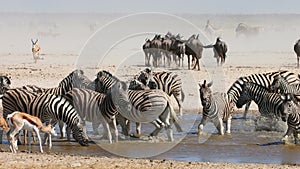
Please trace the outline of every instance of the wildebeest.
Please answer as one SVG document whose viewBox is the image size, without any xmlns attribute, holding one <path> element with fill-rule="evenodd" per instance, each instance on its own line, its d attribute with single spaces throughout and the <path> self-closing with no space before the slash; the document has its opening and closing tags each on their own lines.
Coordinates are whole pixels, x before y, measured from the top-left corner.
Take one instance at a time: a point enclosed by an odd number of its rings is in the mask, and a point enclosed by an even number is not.
<svg viewBox="0 0 300 169">
<path fill-rule="evenodd" d="M 205 48 L 213 48 L 214 54 L 214 56 L 217 60 L 217 64 L 218 66 L 224 64 L 225 62 L 227 50 L 228 50 L 227 47 L 226 43 L 222 41 L 220 37 L 219 36 L 216 40 L 216 43 L 213 45 L 202 46 Z M 221 58 L 221 62 L 220 60 Z"/>
<path fill-rule="evenodd" d="M 244 23 L 239 23 L 236 29 L 235 28 L 236 37 L 238 37 L 242 35 L 246 36 L 244 37 L 249 37 L 258 35 L 260 32 L 262 28 L 257 26 L 253 27 L 255 26 L 250 26 Z"/>
<path fill-rule="evenodd" d="M 300 38 L 299 41 L 298 39 L 294 45 L 294 50 L 297 56 L 297 68 L 299 68 L 299 64 L 300 54 Z"/>
<path fill-rule="evenodd" d="M 185 46 L 185 54 L 187 55 L 188 59 L 188 69 L 190 69 L 190 56 L 192 56 L 192 62 L 195 62 L 193 68 L 195 70 L 198 65 L 198 70 L 200 70 L 200 63 L 199 61 L 202 57 L 203 48 L 203 44 L 201 42 L 198 38 L 198 35 L 193 35 L 186 41 Z"/>
<path fill-rule="evenodd" d="M 145 42 L 142 47 L 145 55 L 145 64 L 146 66 L 150 66 L 151 49 L 151 43 L 150 39 L 147 38 L 145 41 Z"/>
</svg>

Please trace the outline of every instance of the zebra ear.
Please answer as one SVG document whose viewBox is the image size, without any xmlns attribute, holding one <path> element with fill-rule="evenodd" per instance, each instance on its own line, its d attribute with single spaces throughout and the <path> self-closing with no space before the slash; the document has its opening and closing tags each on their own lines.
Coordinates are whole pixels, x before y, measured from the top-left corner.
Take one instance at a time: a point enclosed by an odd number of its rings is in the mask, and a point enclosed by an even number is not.
<svg viewBox="0 0 300 169">
<path fill-rule="evenodd" d="M 280 95 L 281 100 L 285 101 L 286 100 L 286 96 L 284 95 Z"/>
</svg>

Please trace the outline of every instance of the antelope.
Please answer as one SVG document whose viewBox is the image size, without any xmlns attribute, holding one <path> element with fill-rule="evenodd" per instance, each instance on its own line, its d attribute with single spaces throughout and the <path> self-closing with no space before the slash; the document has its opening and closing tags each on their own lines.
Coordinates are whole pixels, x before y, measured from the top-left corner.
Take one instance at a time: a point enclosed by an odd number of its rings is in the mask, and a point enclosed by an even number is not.
<svg viewBox="0 0 300 169">
<path fill-rule="evenodd" d="M 39 45 L 37 45 L 38 39 L 35 40 L 37 41 L 33 41 L 33 39 L 31 39 L 32 45 L 32 49 L 33 59 L 35 60 L 35 64 L 37 61 L 37 59 L 41 58 L 39 57 L 39 53 L 40 49 L 41 49 Z"/>
<path fill-rule="evenodd" d="M 51 134 L 55 136 L 57 135 L 55 131 L 53 126 L 50 124 L 44 127 L 41 121 L 38 117 L 34 116 L 21 112 L 16 111 L 7 116 L 7 121 L 10 128 L 11 128 L 10 133 L 8 133 L 10 146 L 10 150 L 15 154 L 18 149 L 17 144 L 17 140 L 15 139 L 15 135 L 19 133 L 20 130 L 24 129 L 35 132 L 37 137 L 39 141 L 40 152 L 43 153 L 42 144 L 40 136 L 39 131 L 46 133 Z M 51 136 L 49 136 L 49 142 L 50 146 L 52 144 L 51 140 Z M 31 142 L 29 139 L 29 148 L 31 148 Z"/>
<path fill-rule="evenodd" d="M 4 116 L 0 116 L 0 128 L 2 128 L 5 133 L 8 133 L 10 129 L 6 121 L 3 117 Z"/>
</svg>

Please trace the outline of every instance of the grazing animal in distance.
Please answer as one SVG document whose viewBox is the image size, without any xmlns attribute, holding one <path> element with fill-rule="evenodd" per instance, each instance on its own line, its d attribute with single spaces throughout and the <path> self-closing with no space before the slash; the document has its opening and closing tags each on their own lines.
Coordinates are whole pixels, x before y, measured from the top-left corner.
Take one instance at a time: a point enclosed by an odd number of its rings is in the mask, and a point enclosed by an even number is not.
<svg viewBox="0 0 300 169">
<path fill-rule="evenodd" d="M 190 69 L 190 64 L 191 66 L 190 60 L 190 56 L 192 56 L 192 62 L 195 62 L 193 68 L 191 69 L 196 69 L 197 66 L 199 71 L 200 69 L 200 59 L 202 58 L 203 46 L 203 45 L 199 39 L 199 36 L 193 35 L 186 41 L 185 46 L 185 54 L 187 55 L 188 59 L 188 69 Z"/>
<path fill-rule="evenodd" d="M 241 37 L 239 36 L 243 35 L 247 38 L 251 37 L 256 36 L 261 32 L 262 28 L 257 26 L 253 27 L 255 26 L 250 26 L 244 23 L 239 23 L 236 29 L 235 28 L 236 37 Z"/>
<path fill-rule="evenodd" d="M 41 49 L 39 45 L 37 45 L 38 39 L 35 40 L 35 42 L 32 38 L 31 40 L 32 44 L 32 50 L 33 58 L 35 62 L 36 63 L 39 58 L 40 60 L 40 58 L 39 54 Z"/>
<path fill-rule="evenodd" d="M 204 125 L 209 121 L 207 120 L 211 120 L 218 130 L 219 134 L 224 135 L 224 131 L 223 122 L 227 123 L 226 124 L 226 133 L 230 133 L 232 115 L 233 111 L 233 104 L 232 104 L 228 101 L 228 97 L 226 93 L 212 93 L 212 91 L 210 87 L 212 86 L 213 82 L 206 84 L 206 80 L 205 79 L 203 84 L 199 84 L 200 99 L 203 107 L 203 116 L 201 121 L 199 125 L 198 126 L 198 135 L 202 135 Z"/>
<path fill-rule="evenodd" d="M 294 45 L 294 50 L 297 56 L 297 68 L 299 68 L 300 53 L 300 52 L 300 39 L 298 40 L 297 41 Z"/>
<path fill-rule="evenodd" d="M 34 131 L 39 141 L 40 152 L 43 153 L 42 144 L 39 132 L 40 131 L 44 133 L 52 134 L 52 135 L 56 136 L 56 133 L 53 126 L 50 124 L 44 127 L 41 121 L 38 117 L 34 116 L 21 112 L 15 111 L 7 116 L 8 125 L 10 126 L 11 130 L 9 134 L 10 149 L 14 154 L 18 150 L 17 145 L 17 140 L 15 139 L 15 135 L 18 134 L 21 129 L 25 129 L 29 131 Z M 29 148 L 31 148 L 31 143 L 29 140 Z"/>
</svg>

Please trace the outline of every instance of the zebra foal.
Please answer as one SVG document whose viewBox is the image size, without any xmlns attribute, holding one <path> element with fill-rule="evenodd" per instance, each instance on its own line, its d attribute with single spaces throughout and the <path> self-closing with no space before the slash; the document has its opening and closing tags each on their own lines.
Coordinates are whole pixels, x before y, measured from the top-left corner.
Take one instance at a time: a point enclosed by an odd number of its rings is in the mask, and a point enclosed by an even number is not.
<svg viewBox="0 0 300 169">
<path fill-rule="evenodd" d="M 227 123 L 226 124 L 226 133 L 230 133 L 232 115 L 233 109 L 233 105 L 228 100 L 227 94 L 225 93 L 212 93 L 212 91 L 210 87 L 212 86 L 213 82 L 211 82 L 207 84 L 205 79 L 203 84 L 199 84 L 199 90 L 201 103 L 203 107 L 203 116 L 201 121 L 199 125 L 198 126 L 198 135 L 200 135 L 203 133 L 203 129 L 204 125 L 208 122 L 208 120 L 212 121 L 218 130 L 219 134 L 224 135 L 224 131 L 223 122 Z"/>
</svg>

